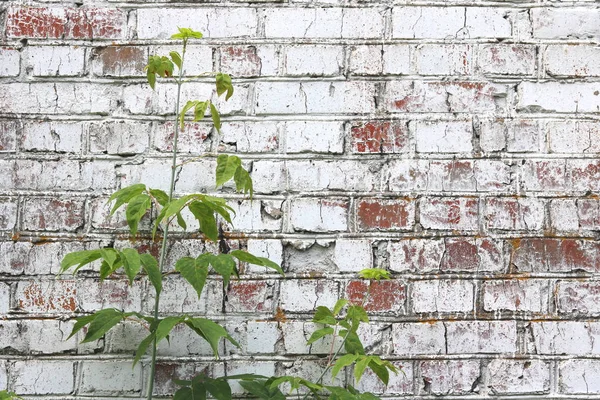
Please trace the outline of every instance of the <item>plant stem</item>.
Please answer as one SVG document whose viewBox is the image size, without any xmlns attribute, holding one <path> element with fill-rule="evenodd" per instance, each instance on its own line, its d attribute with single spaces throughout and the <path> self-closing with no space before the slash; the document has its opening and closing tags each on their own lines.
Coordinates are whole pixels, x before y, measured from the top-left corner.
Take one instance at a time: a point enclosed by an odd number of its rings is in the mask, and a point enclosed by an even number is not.
<svg viewBox="0 0 600 400">
<path fill-rule="evenodd" d="M 175 181 L 177 165 L 177 151 L 179 128 L 178 118 L 180 102 L 183 73 L 183 69 L 187 40 L 184 39 L 178 78 L 176 79 L 177 87 L 177 95 L 175 109 L 174 130 L 171 175 L 168 202 L 172 200 L 175 187 Z M 155 336 L 152 345 L 152 351 L 151 368 L 149 376 L 147 400 L 152 400 L 155 376 L 156 372 L 157 344 L 157 340 Z M 164 227 L 159 259 L 159 272 L 163 272 L 166 254 L 169 230 L 169 221 Z M 160 293 L 156 293 L 154 308 L 154 321 L 158 321 L 158 317 L 160 298 Z"/>
</svg>

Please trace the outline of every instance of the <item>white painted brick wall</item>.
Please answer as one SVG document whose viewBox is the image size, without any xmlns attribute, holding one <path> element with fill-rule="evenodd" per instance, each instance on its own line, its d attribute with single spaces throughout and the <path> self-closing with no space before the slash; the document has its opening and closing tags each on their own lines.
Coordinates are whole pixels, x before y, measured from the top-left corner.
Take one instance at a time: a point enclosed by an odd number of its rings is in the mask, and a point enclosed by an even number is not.
<svg viewBox="0 0 600 400">
<path fill-rule="evenodd" d="M 143 218 L 140 238 L 128 241 L 123 211 L 110 218 L 106 201 L 114 190 L 139 182 L 167 190 L 175 85 L 160 81 L 155 92 L 144 83 L 147 55 L 179 50 L 169 38 L 178 25 L 202 30 L 207 40 L 189 42 L 185 68 L 191 76 L 215 69 L 232 74 L 236 93 L 228 103 L 218 102 L 224 125 L 218 135 L 207 120 L 190 124 L 180 133 L 179 150 L 187 164 L 178 174 L 177 193 L 214 192 L 215 152 L 240 153 L 254 180 L 255 198 L 246 201 L 227 184 L 223 191 L 236 213 L 228 242 L 232 249 L 242 248 L 283 265 L 285 278 L 266 268 L 240 264 L 241 277 L 224 292 L 219 281 L 211 277 L 201 298 L 177 276 L 167 277 L 160 314 L 192 313 L 221 319 L 243 348 L 221 344 L 222 362 L 212 363 L 208 346 L 182 326 L 160 348 L 160 375 L 155 392 L 168 397 L 173 393 L 172 377 L 189 378 L 206 368 L 212 374 L 251 372 L 268 374 L 321 373 L 314 357 L 328 354 L 330 342 L 304 344 L 312 329 L 311 314 L 317 304 L 331 306 L 343 295 L 360 302 L 369 287 L 368 308 L 372 325 L 361 330 L 366 345 L 404 369 L 385 388 L 368 373 L 357 387 L 394 398 L 521 397 L 531 399 L 600 397 L 599 273 L 600 185 L 600 83 L 600 11 L 594 1 L 525 2 L 480 0 L 437 2 L 258 1 L 203 4 L 184 1 L 83 2 L 78 8 L 68 1 L 8 2 L 0 9 L 0 273 L 0 386 L 27 396 L 120 398 L 145 396 L 146 361 L 131 369 L 130 360 L 143 330 L 129 322 L 91 344 L 77 344 L 81 337 L 65 340 L 76 316 L 107 307 L 148 312 L 155 297 L 144 279 L 130 287 L 121 279 L 97 282 L 98 265 L 84 268 L 85 276 L 56 278 L 61 260 L 68 252 L 114 245 L 157 252 L 157 245 L 148 239 L 152 215 Z M 170 271 L 177 258 L 219 248 L 196 237 L 174 240 L 167 258 Z M 356 279 L 358 270 L 375 266 L 392 272 L 393 281 L 367 284 Z M 186 85 L 183 98 L 211 95 L 215 86 L 204 76 Z M 186 214 L 190 231 L 198 225 Z M 244 390 L 234 383 L 235 395 Z"/>
</svg>

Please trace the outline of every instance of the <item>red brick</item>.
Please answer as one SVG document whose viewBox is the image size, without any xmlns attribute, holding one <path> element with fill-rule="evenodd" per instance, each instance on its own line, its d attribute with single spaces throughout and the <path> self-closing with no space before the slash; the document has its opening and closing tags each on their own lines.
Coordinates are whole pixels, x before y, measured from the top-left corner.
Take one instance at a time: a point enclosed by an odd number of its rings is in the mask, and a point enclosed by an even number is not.
<svg viewBox="0 0 600 400">
<path fill-rule="evenodd" d="M 413 201 L 402 199 L 361 199 L 357 206 L 357 212 L 358 222 L 361 230 L 384 230 L 411 229 L 414 224 L 415 205 Z"/>
<path fill-rule="evenodd" d="M 592 160 L 569 160 L 567 164 L 571 179 L 570 185 L 570 189 L 580 191 L 596 191 L 600 190 L 600 161 Z"/>
<path fill-rule="evenodd" d="M 596 230 L 600 229 L 600 201 L 597 199 L 579 199 L 576 203 L 577 207 L 577 211 L 579 226 L 582 229 Z"/>
<path fill-rule="evenodd" d="M 147 60 L 146 49 L 142 47 L 128 46 L 109 46 L 107 47 L 97 47 L 93 49 L 92 56 L 94 59 L 94 71 L 96 75 L 107 76 L 138 76 L 144 74 L 144 70 Z"/>
<path fill-rule="evenodd" d="M 386 312 L 399 311 L 404 309 L 406 294 L 406 288 L 403 282 L 396 280 L 370 281 L 357 280 L 349 282 L 346 288 L 346 296 L 352 303 L 362 305 L 368 292 L 367 300 L 363 307 L 369 312 Z"/>
<path fill-rule="evenodd" d="M 226 47 L 221 50 L 221 56 L 220 60 L 221 64 L 221 70 L 238 77 L 260 76 L 261 72 L 261 60 L 257 53 L 256 47 L 252 46 L 233 46 L 229 47 Z"/>
<path fill-rule="evenodd" d="M 27 7 L 12 7 L 8 12 L 6 27 L 6 33 L 9 38 L 18 38 L 22 37 L 29 38 L 80 39 L 118 39 L 122 38 L 126 29 L 126 23 L 127 17 L 125 11 L 116 9 L 90 8 L 67 8 Z"/>
<path fill-rule="evenodd" d="M 595 241 L 574 239 L 527 238 L 527 239 L 514 240 L 512 244 L 512 249 L 511 266 L 518 272 L 567 272 L 576 271 L 597 272 L 599 268 L 597 257 L 599 245 Z"/>
<path fill-rule="evenodd" d="M 26 312 L 48 312 L 52 313 L 56 312 L 63 313 L 76 311 L 78 306 L 77 295 L 77 286 L 76 281 L 69 280 L 61 280 L 59 281 L 26 281 L 19 284 L 16 292 L 17 306 L 18 310 Z"/>
<path fill-rule="evenodd" d="M 389 121 L 369 121 L 371 122 L 352 124 L 351 131 L 352 149 L 353 153 L 403 153 L 409 151 L 409 136 L 408 127 L 405 122 Z"/>
<path fill-rule="evenodd" d="M 462 230 L 478 230 L 478 199 L 470 198 L 422 198 L 420 205 L 420 221 L 423 227 L 429 229 Z"/>
<path fill-rule="evenodd" d="M 230 285 L 227 295 L 227 310 L 237 312 L 271 312 L 273 307 L 272 292 L 272 287 L 265 281 L 233 281 Z"/>
<path fill-rule="evenodd" d="M 440 191 L 474 191 L 478 188 L 475 176 L 474 166 L 472 161 L 466 161 L 453 160 L 449 161 L 431 161 L 430 166 L 428 184 L 428 189 Z"/>
<path fill-rule="evenodd" d="M 532 191 L 561 191 L 565 190 L 567 182 L 566 175 L 566 168 L 565 161 L 563 160 L 533 161 L 529 160 L 522 166 L 523 176 L 523 186 L 525 190 Z"/>
</svg>

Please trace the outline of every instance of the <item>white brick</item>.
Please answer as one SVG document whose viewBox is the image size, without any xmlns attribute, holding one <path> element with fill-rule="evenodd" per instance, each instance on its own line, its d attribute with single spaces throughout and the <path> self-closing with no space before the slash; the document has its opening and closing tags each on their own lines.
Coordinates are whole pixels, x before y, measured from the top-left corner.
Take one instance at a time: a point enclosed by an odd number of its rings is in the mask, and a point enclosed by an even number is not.
<svg viewBox="0 0 600 400">
<path fill-rule="evenodd" d="M 247 338 L 245 351 L 250 354 L 273 353 L 276 351 L 276 344 L 281 337 L 281 333 L 278 326 L 278 323 L 268 322 L 248 321 L 247 328 Z"/>
<path fill-rule="evenodd" d="M 547 47 L 544 58 L 545 62 L 545 67 L 548 74 L 555 76 L 566 76 L 587 77 L 600 75 L 600 49 L 596 47 L 583 45 L 560 45 L 552 46 Z"/>
<path fill-rule="evenodd" d="M 302 198 L 293 201 L 291 207 L 291 222 L 292 226 L 295 231 L 311 231 L 315 232 L 338 231 L 346 231 L 348 226 L 348 203 L 344 200 L 330 199 Z"/>
<path fill-rule="evenodd" d="M 359 383 L 357 383 L 356 387 L 360 392 L 380 393 L 387 395 L 407 395 L 413 393 L 413 364 L 409 362 L 403 362 L 393 361 L 392 364 L 401 371 L 397 373 L 390 373 L 388 384 L 384 385 L 382 381 L 375 375 L 371 369 L 367 369 Z"/>
<path fill-rule="evenodd" d="M 430 323 L 426 322 L 419 322 L 415 323 L 394 323 L 392 326 L 392 338 L 394 346 L 394 354 L 399 356 L 408 355 L 444 354 L 446 345 L 445 340 L 445 329 L 443 323 L 439 322 Z"/>
<path fill-rule="evenodd" d="M 20 71 L 20 52 L 16 49 L 9 48 L 5 47 L 0 47 L 0 76 L 15 76 L 19 75 Z"/>
<path fill-rule="evenodd" d="M 549 122 L 546 126 L 550 151 L 556 153 L 574 153 L 578 154 L 585 153 L 596 153 L 600 152 L 600 123 L 589 121 L 566 121 L 557 121 Z"/>
<path fill-rule="evenodd" d="M 413 310 L 417 313 L 440 312 L 468 312 L 474 310 L 474 286 L 472 282 L 465 280 L 456 281 L 436 280 L 431 281 L 415 281 L 413 284 L 412 294 Z"/>
<path fill-rule="evenodd" d="M 308 323 L 297 321 L 290 321 L 280 325 L 282 327 L 284 348 L 286 352 L 292 354 L 328 354 L 332 344 L 332 336 L 325 337 L 308 346 L 307 343 L 313 332 L 323 326 L 321 325 L 308 322 Z"/>
<path fill-rule="evenodd" d="M 323 306 L 332 307 L 338 299 L 338 283 L 330 280 L 284 280 L 281 284 L 280 304 L 284 310 L 292 312 L 311 312 L 318 306 Z"/>
<path fill-rule="evenodd" d="M 84 73 L 85 47 L 63 46 L 33 46 L 28 48 L 28 62 L 34 76 L 78 76 Z"/>
<path fill-rule="evenodd" d="M 114 164 L 104 161 L 81 162 L 64 160 L 60 162 L 51 161 L 20 160 L 16 165 L 14 177 L 15 183 L 15 188 L 41 190 L 60 190 L 60 189 L 77 191 L 86 190 L 96 190 L 113 188 L 115 184 L 115 177 Z"/>
<path fill-rule="evenodd" d="M 253 188 L 256 193 L 271 193 L 284 192 L 286 189 L 286 174 L 284 162 L 280 161 L 275 161 L 262 160 L 253 162 L 251 175 L 253 182 Z"/>
<path fill-rule="evenodd" d="M 137 31 L 139 39 L 165 39 L 177 32 L 175 27 L 191 27 L 195 30 L 202 32 L 206 37 L 217 38 L 255 36 L 257 27 L 257 14 L 256 9 L 246 8 L 207 8 L 199 9 L 177 8 L 163 8 L 159 9 L 149 8 L 141 8 L 137 14 L 138 27 Z"/>
<path fill-rule="evenodd" d="M 271 202 L 267 201 L 263 202 L 255 200 L 254 201 L 232 202 L 227 203 L 235 209 L 235 215 L 232 215 L 233 230 L 238 231 L 277 231 L 281 230 L 282 224 L 281 213 L 281 201 L 275 200 Z"/>
<path fill-rule="evenodd" d="M 246 123 L 228 122 L 224 122 L 221 129 L 222 141 L 226 143 L 235 145 L 235 151 L 243 153 L 252 153 L 273 152 L 279 148 L 279 141 L 278 126 L 276 122 L 262 121 L 254 121 Z"/>
<path fill-rule="evenodd" d="M 285 59 L 286 73 L 293 76 L 322 76 L 339 75 L 343 65 L 343 48 L 340 46 L 324 46 L 302 45 L 287 47 Z"/>
<path fill-rule="evenodd" d="M 579 229 L 579 220 L 577 204 L 575 200 L 558 199 L 558 200 L 550 200 L 550 219 L 552 228 L 561 232 L 577 232 Z"/>
<path fill-rule="evenodd" d="M 419 122 L 414 123 L 416 146 L 417 152 L 445 153 L 468 152 L 472 151 L 472 124 L 468 122 Z"/>
<path fill-rule="evenodd" d="M 580 360 L 575 359 L 564 361 L 559 363 L 559 375 L 558 379 L 559 391 L 566 394 L 585 394 L 590 395 L 600 393 L 600 362 L 594 359 Z"/>
<path fill-rule="evenodd" d="M 385 45 L 383 48 L 383 74 L 408 74 L 411 72 L 410 51 L 410 47 L 407 45 Z"/>
<path fill-rule="evenodd" d="M 336 264 L 340 272 L 357 272 L 364 269 L 373 268 L 373 251 L 371 242 L 369 240 L 351 239 L 336 239 L 334 258 Z"/>
<path fill-rule="evenodd" d="M 104 123 L 91 123 L 88 128 L 90 137 L 90 150 L 94 153 L 98 153 L 124 155 L 129 155 L 142 153 L 149 147 L 149 136 L 151 129 L 151 124 L 146 122 L 118 121 Z"/>
<path fill-rule="evenodd" d="M 308 192 L 332 190 L 373 191 L 378 183 L 377 175 L 371 172 L 371 168 L 377 164 L 368 163 L 352 160 L 337 160 L 291 161 L 286 162 L 288 171 L 289 187 L 291 191 Z"/>
<path fill-rule="evenodd" d="M 523 82 L 518 85 L 519 100 L 517 106 L 518 110 L 526 112 L 554 111 L 564 113 L 594 113 L 600 111 L 600 84 L 596 83 L 583 83 L 543 82 L 539 83 L 535 82 Z"/>
<path fill-rule="evenodd" d="M 342 18 L 342 32 L 341 34 L 343 38 L 357 38 L 361 39 L 370 38 L 382 38 L 384 29 L 384 14 L 385 10 L 380 8 L 344 8 Z"/>
<path fill-rule="evenodd" d="M 329 122 L 325 121 L 321 122 L 305 121 L 291 121 L 284 124 L 285 138 L 285 149 L 287 153 L 300 153 L 304 152 L 319 153 L 333 153 L 337 154 L 343 152 L 344 136 L 343 127 L 340 122 Z"/>
<path fill-rule="evenodd" d="M 596 38 L 600 37 L 600 25 L 597 23 L 600 18 L 600 10 L 593 8 L 574 7 L 572 8 L 532 8 L 530 12 L 533 24 L 533 35 L 535 38 L 554 39 L 581 39 Z"/>
<path fill-rule="evenodd" d="M 491 361 L 488 367 L 490 378 L 488 386 L 494 395 L 501 394 L 547 393 L 550 388 L 550 365 L 540 360 L 530 360 L 526 361 L 516 360 L 506 360 L 496 359 Z"/>
<path fill-rule="evenodd" d="M 1 281 L 0 286 L 0 316 L 4 316 L 8 314 L 10 305 L 10 286 L 7 284 Z"/>
<path fill-rule="evenodd" d="M 530 280 L 526 281 L 520 280 L 518 281 L 498 281 L 484 282 L 482 289 L 483 293 L 483 307 L 485 311 L 493 312 L 506 311 L 521 312 L 548 313 L 548 297 L 549 291 L 548 284 L 543 281 Z"/>
<path fill-rule="evenodd" d="M 600 323 L 596 322 L 570 321 L 549 321 L 547 322 L 532 322 L 531 325 L 536 350 L 540 354 L 551 354 L 562 355 L 560 354 L 587 356 L 600 354 Z"/>
<path fill-rule="evenodd" d="M 477 381 L 481 374 L 479 362 L 474 360 L 444 360 L 442 361 L 425 361 L 420 363 L 420 371 L 423 382 L 429 383 L 428 391 L 423 393 L 439 395 L 452 395 L 472 393 L 473 388 L 477 386 Z"/>
<path fill-rule="evenodd" d="M 17 204 L 16 199 L 6 199 L 0 198 L 0 230 L 13 230 L 17 223 Z"/>
<path fill-rule="evenodd" d="M 449 45 L 425 44 L 416 47 L 416 66 L 418 74 L 425 75 L 466 75 L 470 73 L 472 61 L 472 46 L 463 44 Z"/>
<path fill-rule="evenodd" d="M 10 377 L 10 388 L 17 393 L 26 395 L 30 394 L 43 395 L 47 394 L 60 395 L 67 395 L 73 393 L 74 387 L 74 373 L 75 365 L 70 361 L 30 360 L 26 361 L 15 361 L 12 367 Z"/>
<path fill-rule="evenodd" d="M 342 31 L 342 8 L 271 8 L 265 10 L 265 37 L 270 38 L 340 38 Z"/>
<path fill-rule="evenodd" d="M 366 45 L 359 45 L 350 47 L 349 66 L 349 71 L 354 74 L 361 75 L 380 75 L 383 71 L 383 50 L 382 46 Z"/>
<path fill-rule="evenodd" d="M 463 321 L 459 322 L 445 322 L 447 333 L 447 348 L 449 354 L 490 353 L 515 353 L 517 350 L 517 329 L 515 321 Z"/>
<path fill-rule="evenodd" d="M 492 45 L 482 45 L 479 49 L 478 61 L 479 69 L 485 74 L 510 75 L 531 75 L 535 72 L 536 66 L 536 51 L 534 46 L 529 46 L 513 44 L 507 45 L 494 44 Z"/>
<path fill-rule="evenodd" d="M 8 376 L 7 371 L 6 364 L 5 360 L 0 360 L 0 390 L 7 390 L 8 386 Z"/>
<path fill-rule="evenodd" d="M 265 257 L 279 265 L 282 266 L 283 260 L 283 246 L 280 240 L 268 239 L 249 239 L 247 246 L 248 252 L 258 257 Z M 273 270 L 263 267 L 248 265 L 248 271 L 253 272 L 273 272 Z"/>
<path fill-rule="evenodd" d="M 94 361 L 88 360 L 82 362 L 81 369 L 81 381 L 79 387 L 79 392 L 83 394 L 107 395 L 120 394 L 131 394 L 141 392 L 142 382 L 141 364 L 139 362 L 133 369 L 130 360 L 120 361 L 121 360 L 101 361 Z"/>
<path fill-rule="evenodd" d="M 81 123 L 67 123 L 55 121 L 49 122 L 36 121 L 25 124 L 23 128 L 23 134 L 21 138 L 21 148 L 26 151 L 45 151 L 78 153 L 82 151 L 82 135 L 83 129 Z"/>
</svg>

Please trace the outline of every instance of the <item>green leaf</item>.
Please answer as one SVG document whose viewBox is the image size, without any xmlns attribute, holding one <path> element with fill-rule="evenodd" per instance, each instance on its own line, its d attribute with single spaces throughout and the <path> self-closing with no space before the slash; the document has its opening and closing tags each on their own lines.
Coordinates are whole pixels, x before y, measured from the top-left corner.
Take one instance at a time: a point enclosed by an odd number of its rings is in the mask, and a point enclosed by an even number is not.
<svg viewBox="0 0 600 400">
<path fill-rule="evenodd" d="M 226 204 L 214 201 L 216 198 L 210 196 L 206 196 L 205 198 L 201 200 L 202 202 L 223 217 L 227 222 L 231 224 L 231 217 L 229 211 L 234 212 L 232 208 Z"/>
<path fill-rule="evenodd" d="M 175 51 L 172 51 L 169 53 L 172 60 L 179 69 L 181 69 L 182 64 L 182 60 L 180 55 L 179 53 Z"/>
<path fill-rule="evenodd" d="M 206 390 L 202 388 L 196 387 L 197 388 L 191 387 L 181 387 L 174 395 L 173 400 L 206 400 L 207 396 L 206 395 Z"/>
<path fill-rule="evenodd" d="M 179 33 L 173 34 L 170 39 L 187 39 L 191 38 L 200 39 L 204 36 L 201 32 L 195 31 L 189 28 L 179 28 L 178 26 Z"/>
<path fill-rule="evenodd" d="M 378 362 L 371 361 L 368 366 L 378 377 L 385 385 L 387 385 L 389 381 L 389 373 L 388 369 L 384 366 L 377 363 Z"/>
<path fill-rule="evenodd" d="M 337 359 L 332 369 L 332 378 L 335 378 L 342 368 L 346 367 L 352 364 L 357 360 L 359 356 L 356 354 L 346 354 Z"/>
<path fill-rule="evenodd" d="M 347 353 L 354 354 L 365 354 L 365 350 L 359 337 L 355 332 L 351 331 L 347 333 L 349 331 L 343 330 L 339 332 L 339 335 L 346 338 L 344 342 L 344 347 Z"/>
<path fill-rule="evenodd" d="M 130 248 L 126 248 L 121 251 L 121 258 L 123 263 L 123 267 L 125 272 L 129 279 L 130 285 L 132 284 L 135 277 L 139 272 L 141 267 L 141 263 L 140 256 L 137 250 Z"/>
<path fill-rule="evenodd" d="M 179 211 L 176 215 L 177 222 L 179 226 L 183 228 L 184 230 L 187 229 L 187 225 L 180 212 Z"/>
<path fill-rule="evenodd" d="M 185 279 L 189 282 L 196 291 L 199 299 L 200 297 L 208 275 L 208 269 L 209 261 L 203 259 L 199 260 L 188 257 L 184 257 L 176 262 L 175 268 L 181 275 Z"/>
<path fill-rule="evenodd" d="M 351 305 L 348 309 L 346 320 L 351 321 L 353 329 L 356 329 L 361 322 L 369 323 L 368 316 L 364 308 L 358 305 Z"/>
<path fill-rule="evenodd" d="M 16 394 L 17 393 L 6 391 L 8 390 L 1 390 L 0 393 L 0 400 L 18 400 L 23 399 Z"/>
<path fill-rule="evenodd" d="M 219 234 L 214 212 L 212 209 L 205 204 L 199 201 L 193 201 L 188 207 L 190 211 L 199 222 L 199 230 L 203 232 L 210 240 L 215 241 L 219 240 Z"/>
<path fill-rule="evenodd" d="M 221 154 L 217 156 L 216 179 L 216 185 L 217 187 L 221 186 L 234 177 L 236 171 L 241 165 L 241 160 L 236 156 L 229 156 L 225 154 Z"/>
<path fill-rule="evenodd" d="M 334 333 L 334 329 L 330 327 L 326 327 L 321 329 L 320 329 L 313 332 L 311 336 L 307 342 L 307 346 L 313 343 L 327 335 L 333 334 Z"/>
<path fill-rule="evenodd" d="M 162 291 L 162 275 L 158 267 L 158 263 L 156 259 L 152 255 L 148 254 L 140 254 L 140 260 L 142 265 L 145 271 L 148 276 L 148 278 L 158 294 Z"/>
<path fill-rule="evenodd" d="M 152 235 L 154 237 L 160 223 L 164 220 L 169 220 L 169 218 L 181 211 L 185 206 L 189 200 L 198 195 L 188 195 L 182 197 L 178 199 L 174 199 L 163 208 L 157 217 L 155 221 L 153 230 Z"/>
<path fill-rule="evenodd" d="M 134 367 L 137 363 L 146 352 L 151 343 L 153 342 L 155 335 L 154 333 L 151 333 L 141 341 L 137 349 L 133 363 Z"/>
<path fill-rule="evenodd" d="M 274 269 L 284 276 L 284 274 L 281 268 L 275 263 L 265 258 L 261 257 L 257 257 L 245 251 L 239 250 L 234 250 L 229 253 L 235 257 L 242 262 L 244 262 L 256 265 L 263 266 Z"/>
<path fill-rule="evenodd" d="M 330 309 L 324 306 L 318 306 L 316 310 L 315 314 L 312 320 L 312 322 L 327 324 L 331 325 L 335 325 L 337 324 L 337 320 L 335 319 L 334 315 Z"/>
<path fill-rule="evenodd" d="M 110 214 L 113 215 L 115 211 L 119 208 L 124 204 L 128 203 L 131 199 L 141 194 L 146 190 L 146 186 L 143 184 L 136 184 L 123 188 L 112 194 L 108 201 L 109 202 L 116 201 L 112 209 Z"/>
<path fill-rule="evenodd" d="M 215 126 L 216 130 L 220 133 L 221 128 L 221 124 L 220 115 L 217 109 L 211 101 L 210 106 L 211 114 L 214 126 Z"/>
<path fill-rule="evenodd" d="M 391 277 L 389 271 L 383 269 L 377 268 L 371 268 L 367 269 L 364 269 L 359 272 L 359 276 L 364 279 L 378 280 L 383 279 L 390 279 Z"/>
<path fill-rule="evenodd" d="M 208 106 L 208 102 L 207 101 L 203 102 L 197 101 L 194 110 L 194 120 L 192 121 L 196 122 L 202 120 L 204 117 Z"/>
<path fill-rule="evenodd" d="M 250 174 L 241 166 L 236 169 L 234 176 L 234 181 L 236 185 L 236 190 L 245 194 L 249 193 L 250 197 L 254 196 L 253 195 L 253 183 Z"/>
<path fill-rule="evenodd" d="M 185 115 L 187 111 L 194 107 L 197 103 L 197 101 L 188 101 L 182 109 L 180 113 L 180 130 L 183 131 L 184 129 L 184 125 Z"/>
<path fill-rule="evenodd" d="M 91 314 L 93 315 L 89 315 L 76 318 L 76 322 L 70 334 L 67 339 L 67 340 L 71 338 L 72 337 L 85 326 L 91 322 L 96 318 L 96 314 Z"/>
<path fill-rule="evenodd" d="M 343 299 L 339 299 L 334 306 L 333 310 L 333 314 L 336 316 L 338 315 L 343 308 L 344 306 L 348 304 L 348 300 L 341 298 Z"/>
<path fill-rule="evenodd" d="M 138 229 L 138 225 L 140 221 L 147 211 L 151 206 L 151 199 L 148 195 L 144 194 L 140 194 L 130 200 L 126 212 L 126 217 L 132 236 L 136 235 Z"/>
<path fill-rule="evenodd" d="M 223 93 L 227 92 L 226 97 L 227 101 L 233 94 L 234 89 L 233 88 L 231 78 L 228 74 L 218 73 L 216 76 L 216 88 L 218 96 L 222 95 Z"/>
<path fill-rule="evenodd" d="M 154 91 L 155 88 L 156 78 L 156 74 L 152 72 L 148 71 L 147 72 L 147 79 L 150 86 Z"/>
<path fill-rule="evenodd" d="M 163 191 L 159 189 L 150 189 L 149 192 L 157 201 L 160 205 L 164 207 L 169 201 L 169 196 Z"/>
<path fill-rule="evenodd" d="M 237 347 L 240 347 L 238 343 L 232 338 L 222 326 L 210 320 L 202 318 L 189 318 L 184 322 L 210 344 L 214 354 L 218 359 L 218 345 L 221 338 L 225 338 Z"/>
<path fill-rule="evenodd" d="M 211 261 L 211 265 L 216 272 L 223 277 L 223 283 L 224 287 L 227 287 L 229 283 L 231 275 L 236 272 L 236 264 L 232 256 L 228 254 L 221 254 L 212 257 Z"/>
<path fill-rule="evenodd" d="M 354 376 L 357 383 L 361 380 L 362 376 L 363 375 L 366 368 L 372 360 L 370 356 L 361 356 L 359 360 L 357 362 L 354 369 Z"/>
<path fill-rule="evenodd" d="M 232 400 L 231 394 L 232 396 L 231 389 L 229 384 L 226 380 L 220 379 L 215 379 L 205 378 L 204 385 L 208 391 L 215 399 L 220 400 Z"/>
<path fill-rule="evenodd" d="M 255 380 L 243 380 L 238 383 L 252 395 L 257 397 L 263 400 L 286 400 L 285 396 L 277 387 L 273 388 L 269 387 L 268 381 Z"/>
<path fill-rule="evenodd" d="M 66 271 L 73 266 L 77 266 L 74 271 L 74 274 L 83 266 L 101 258 L 102 256 L 102 251 L 99 249 L 92 250 L 86 250 L 77 252 L 73 252 L 66 255 L 62 260 L 61 264 L 60 275 Z"/>
<path fill-rule="evenodd" d="M 184 322 L 186 318 L 185 316 L 173 316 L 164 318 L 160 321 L 156 330 L 156 335 L 157 343 L 159 342 L 168 336 L 173 328 L 180 323 Z"/>
<path fill-rule="evenodd" d="M 94 314 L 94 318 L 89 325 L 87 333 L 82 343 L 92 342 L 99 339 L 113 327 L 124 319 L 125 315 L 124 313 L 113 308 L 110 308 L 99 311 Z"/>
</svg>

